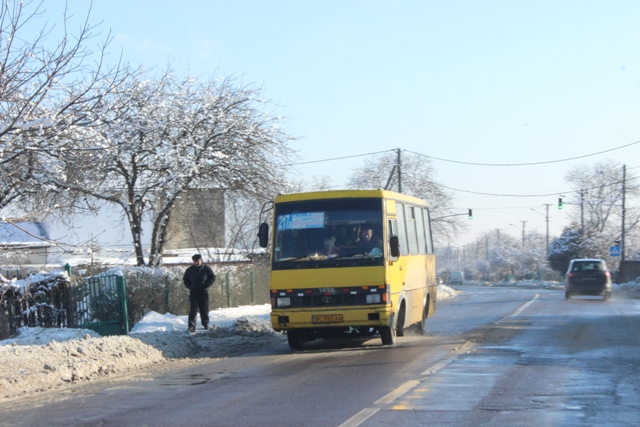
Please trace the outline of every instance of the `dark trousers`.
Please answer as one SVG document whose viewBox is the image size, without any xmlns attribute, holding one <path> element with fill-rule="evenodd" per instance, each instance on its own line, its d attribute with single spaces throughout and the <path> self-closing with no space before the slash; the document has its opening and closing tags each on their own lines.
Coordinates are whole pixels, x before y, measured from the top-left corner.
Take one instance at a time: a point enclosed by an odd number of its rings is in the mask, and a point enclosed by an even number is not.
<svg viewBox="0 0 640 427">
<path fill-rule="evenodd" d="M 199 311 L 200 314 L 201 322 L 204 327 L 208 326 L 209 320 L 208 312 L 209 310 L 209 296 L 207 292 L 203 292 L 205 293 L 189 294 L 190 308 L 188 318 L 188 326 L 195 329 L 196 325 L 196 316 Z"/>
</svg>

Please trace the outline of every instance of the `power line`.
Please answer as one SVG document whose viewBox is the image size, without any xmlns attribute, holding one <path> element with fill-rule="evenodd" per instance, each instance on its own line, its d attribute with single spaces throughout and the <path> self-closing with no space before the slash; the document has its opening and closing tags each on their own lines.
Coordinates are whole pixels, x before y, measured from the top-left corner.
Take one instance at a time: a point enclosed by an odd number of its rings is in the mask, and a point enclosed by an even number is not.
<svg viewBox="0 0 640 427">
<path fill-rule="evenodd" d="M 558 192 L 543 194 L 504 194 L 490 193 L 478 192 L 467 190 L 458 189 L 440 184 L 441 187 L 454 191 L 482 195 L 490 196 L 511 197 L 539 197 L 556 196 L 559 194 L 564 194 L 574 192 L 578 191 L 566 191 Z"/>
<path fill-rule="evenodd" d="M 436 160 L 461 164 L 481 166 L 525 166 L 546 164 L 564 162 L 593 156 L 617 150 L 640 143 L 640 140 L 632 143 L 595 153 L 569 158 L 537 162 L 523 163 L 496 164 L 467 162 L 441 158 L 436 157 L 403 149 L 402 151 Z M 353 158 L 366 156 L 385 153 L 398 150 L 396 149 L 386 150 L 333 158 L 310 161 L 304 162 L 292 163 L 291 166 L 318 163 Z M 639 168 L 640 166 L 637 166 L 629 169 Z"/>
<path fill-rule="evenodd" d="M 586 191 L 599 189 L 603 186 L 612 186 L 621 184 L 624 181 L 614 181 L 609 183 L 605 183 L 601 185 L 597 185 L 590 187 L 584 188 L 580 190 L 564 190 L 552 193 L 542 194 L 500 194 L 494 193 L 474 192 L 476 191 L 458 189 L 440 184 L 441 187 L 454 191 L 473 194 L 489 196 L 508 197 L 539 197 L 556 196 L 560 194 L 578 193 L 582 191 Z M 626 178 L 627 183 L 631 180 L 640 179 L 639 177 Z M 627 169 L 634 169 L 638 167 L 628 168 Z"/>
<path fill-rule="evenodd" d="M 469 165 L 480 166 L 502 167 L 525 166 L 529 166 L 565 162 L 594 156 L 621 149 L 640 143 L 640 141 L 636 141 L 631 143 L 610 149 L 594 153 L 574 157 L 562 159 L 535 162 L 521 163 L 483 163 L 467 162 L 448 159 L 440 158 L 415 152 L 404 150 L 410 153 L 426 157 L 431 159 L 453 163 Z"/>
<path fill-rule="evenodd" d="M 390 152 L 391 151 L 395 151 L 398 149 L 390 149 L 392 150 L 387 150 L 367 153 L 349 156 L 348 156 L 326 159 L 311 161 L 295 163 L 291 164 L 292 166 L 308 164 L 324 162 L 339 160 L 352 158 L 372 155 Z"/>
<path fill-rule="evenodd" d="M 461 164 L 481 166 L 527 166 L 562 162 L 589 157 L 620 149 L 640 143 L 640 140 L 632 143 L 595 153 L 564 159 L 553 160 L 541 162 L 524 163 L 516 164 L 489 164 L 466 162 L 439 158 L 403 149 L 405 152 L 432 159 Z M 555 196 L 559 194 L 578 193 L 580 190 L 567 191 L 567 190 L 543 194 L 504 194 L 479 192 L 454 188 L 439 184 L 444 188 L 454 191 L 487 196 L 506 197 L 542 197 Z M 333 161 L 379 154 L 397 151 L 398 149 L 387 150 L 333 158 L 305 162 L 293 163 L 292 166 Z M 614 182 L 603 185 L 616 185 L 620 182 Z M 597 189 L 599 186 L 583 189 L 584 190 Z M 328 188 L 338 188 L 342 186 L 329 186 Z M 633 169 L 640 168 L 639 166 L 626 169 Z M 634 177 L 629 179 L 638 179 L 638 177 Z"/>
</svg>

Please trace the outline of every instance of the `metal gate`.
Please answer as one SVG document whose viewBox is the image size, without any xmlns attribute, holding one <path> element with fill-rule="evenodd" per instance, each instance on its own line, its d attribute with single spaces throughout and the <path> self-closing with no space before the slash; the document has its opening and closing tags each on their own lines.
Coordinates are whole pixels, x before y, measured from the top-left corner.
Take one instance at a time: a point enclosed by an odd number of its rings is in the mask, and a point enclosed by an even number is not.
<svg viewBox="0 0 640 427">
<path fill-rule="evenodd" d="M 126 289 L 124 277 L 116 275 L 106 275 L 83 279 L 73 290 L 74 295 L 72 299 L 74 307 L 72 309 L 74 327 L 93 330 L 103 336 L 108 335 L 124 335 L 129 333 L 126 297 Z"/>
</svg>

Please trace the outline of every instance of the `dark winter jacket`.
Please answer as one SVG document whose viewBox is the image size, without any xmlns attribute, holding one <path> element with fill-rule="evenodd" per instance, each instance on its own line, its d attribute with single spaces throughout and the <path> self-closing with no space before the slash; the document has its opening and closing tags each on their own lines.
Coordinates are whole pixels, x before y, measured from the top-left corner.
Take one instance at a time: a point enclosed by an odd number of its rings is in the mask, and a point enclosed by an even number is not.
<svg viewBox="0 0 640 427">
<path fill-rule="evenodd" d="M 211 267 L 203 264 L 200 266 L 193 265 L 187 268 L 184 275 L 183 280 L 185 287 L 189 289 L 191 294 L 205 293 L 215 280 L 215 275 Z"/>
</svg>

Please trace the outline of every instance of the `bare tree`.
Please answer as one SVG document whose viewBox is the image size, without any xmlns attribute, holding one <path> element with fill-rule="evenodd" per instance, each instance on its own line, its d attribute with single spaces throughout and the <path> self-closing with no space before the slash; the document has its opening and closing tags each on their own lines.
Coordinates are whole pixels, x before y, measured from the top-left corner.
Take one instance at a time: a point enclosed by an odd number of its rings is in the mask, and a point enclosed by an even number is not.
<svg viewBox="0 0 640 427">
<path fill-rule="evenodd" d="M 226 208 L 227 241 L 229 247 L 241 249 L 247 253 L 259 248 L 257 234 L 261 210 L 264 204 L 275 199 L 276 194 L 274 192 L 257 196 L 252 194 L 244 194 L 241 192 L 230 192 L 226 194 Z"/>
<path fill-rule="evenodd" d="M 402 193 L 421 198 L 430 203 L 431 218 L 442 217 L 456 213 L 452 210 L 453 196 L 444 189 L 435 179 L 435 172 L 429 159 L 408 153 L 403 153 L 401 167 L 402 175 Z M 395 152 L 389 152 L 375 161 L 370 162 L 355 169 L 348 182 L 349 188 L 371 189 L 384 188 L 389 178 L 397 159 Z M 449 217 L 433 222 L 432 227 L 434 243 L 444 245 L 458 233 L 464 229 L 464 224 L 455 217 Z M 393 173 L 390 183 L 390 188 L 397 188 L 398 176 Z"/>
<path fill-rule="evenodd" d="M 82 129 L 92 126 L 103 112 L 102 98 L 116 87 L 123 77 L 119 65 L 108 67 L 103 64 L 110 38 L 99 44 L 95 52 L 86 46 L 96 36 L 95 29 L 89 22 L 89 12 L 78 32 L 71 34 L 67 28 L 69 17 L 66 10 L 62 17 L 62 37 L 56 42 L 49 39 L 55 27 L 43 22 L 41 31 L 29 40 L 26 33 L 28 26 L 37 26 L 42 16 L 42 3 L 4 0 L 0 6 L 0 210 L 19 207 L 21 212 L 41 217 L 64 210 L 68 214 L 85 205 L 86 200 L 70 192 L 60 192 L 57 188 L 44 185 L 46 164 L 51 160 L 79 147 L 75 144 L 87 136 Z"/>
<path fill-rule="evenodd" d="M 566 175 L 565 180 L 571 184 L 575 189 L 569 199 L 570 203 L 578 208 L 572 210 L 572 215 L 575 222 L 582 224 L 583 220 L 585 228 L 601 232 L 615 223 L 614 227 L 619 225 L 618 220 L 621 213 L 622 191 L 622 165 L 612 161 L 602 161 L 592 165 L 583 165 L 572 168 Z M 638 196 L 639 188 L 637 182 L 631 175 L 626 176 L 626 197 Z"/>
<path fill-rule="evenodd" d="M 285 142 L 291 139 L 278 125 L 281 119 L 264 110 L 271 104 L 261 99 L 261 89 L 243 85 L 234 78 L 212 79 L 180 78 L 168 71 L 158 78 L 147 78 L 142 74 L 130 78 L 123 87 L 105 98 L 109 113 L 102 116 L 97 134 L 102 146 L 102 150 L 73 152 L 58 172 L 60 179 L 52 184 L 119 206 L 130 227 L 138 265 L 145 265 L 142 248 L 142 226 L 146 219 L 152 224 L 149 266 L 159 265 L 164 248 L 164 241 L 173 206 L 186 190 L 200 188 L 214 188 L 258 194 L 267 193 L 277 180 L 290 152 Z M 93 165 L 92 170 L 76 177 L 68 171 L 83 163 Z"/>
</svg>

